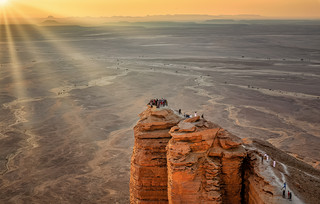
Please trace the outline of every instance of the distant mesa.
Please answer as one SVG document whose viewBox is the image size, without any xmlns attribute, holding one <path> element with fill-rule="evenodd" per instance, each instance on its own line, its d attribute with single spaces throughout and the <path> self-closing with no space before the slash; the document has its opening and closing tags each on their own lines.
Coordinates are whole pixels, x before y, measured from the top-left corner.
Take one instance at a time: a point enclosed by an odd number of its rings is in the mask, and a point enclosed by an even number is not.
<svg viewBox="0 0 320 204">
<path fill-rule="evenodd" d="M 56 25 L 60 25 L 62 24 L 55 20 L 48 20 L 50 19 L 44 21 L 40 24 L 43 25 L 52 25 L 50 26 Z"/>
<path fill-rule="evenodd" d="M 44 20 L 41 24 L 42 25 L 50 26 L 61 25 L 61 23 L 57 21 L 55 17 L 50 15 L 51 16 L 49 16 L 46 18 Z"/>
</svg>

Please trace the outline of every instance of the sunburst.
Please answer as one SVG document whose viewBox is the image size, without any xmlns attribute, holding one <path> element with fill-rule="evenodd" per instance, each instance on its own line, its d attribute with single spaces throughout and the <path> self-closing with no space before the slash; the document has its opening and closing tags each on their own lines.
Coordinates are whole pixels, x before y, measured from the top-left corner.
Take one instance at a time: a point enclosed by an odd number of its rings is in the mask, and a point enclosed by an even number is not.
<svg viewBox="0 0 320 204">
<path fill-rule="evenodd" d="M 0 0 L 0 5 L 2 5 L 6 4 L 9 0 Z"/>
</svg>

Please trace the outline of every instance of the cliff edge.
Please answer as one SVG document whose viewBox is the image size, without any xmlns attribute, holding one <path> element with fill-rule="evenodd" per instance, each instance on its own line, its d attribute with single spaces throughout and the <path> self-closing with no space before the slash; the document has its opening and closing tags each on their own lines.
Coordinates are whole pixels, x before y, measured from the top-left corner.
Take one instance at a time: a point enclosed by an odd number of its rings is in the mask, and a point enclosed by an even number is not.
<svg viewBox="0 0 320 204">
<path fill-rule="evenodd" d="M 168 195 L 169 203 L 225 203 L 241 203 L 241 192 L 242 182 L 241 165 L 246 153 L 245 149 L 241 145 L 241 140 L 235 136 L 229 133 L 220 127 L 199 117 L 195 117 L 180 122 L 177 126 L 172 127 L 170 131 L 172 138 L 169 142 L 167 149 L 168 179 Z"/>
<path fill-rule="evenodd" d="M 168 203 L 167 186 L 167 170 L 166 147 L 171 137 L 169 133 L 170 128 L 178 124 L 181 118 L 168 109 L 158 109 L 149 107 L 148 109 L 140 114 L 140 119 L 134 129 L 135 140 L 131 164 L 130 191 L 130 197 L 131 203 Z"/>
<path fill-rule="evenodd" d="M 309 196 L 311 203 L 320 197 L 314 194 L 319 193 L 320 179 L 320 173 L 308 166 L 304 166 L 290 156 L 263 141 L 246 139 L 242 140 L 219 126 L 198 116 L 186 119 L 169 109 L 150 107 L 140 114 L 140 119 L 134 129 L 135 143 L 131 163 L 130 192 L 130 203 L 211 203 L 215 204 L 222 203 L 230 203 L 234 204 L 247 203 L 252 204 L 257 203 L 261 204 L 280 203 L 305 203 L 297 195 Z M 315 187 L 310 195 L 298 188 L 306 187 L 310 180 Z M 285 190 L 286 194 L 289 190 L 294 197 L 289 200 L 287 195 L 283 196 L 282 184 L 287 181 L 290 185 Z M 298 169 L 296 165 L 307 171 L 305 175 L 294 174 Z M 307 183 L 292 181 L 293 174 L 300 181 L 308 179 Z M 267 154 L 271 155 L 270 158 L 264 159 Z"/>
</svg>

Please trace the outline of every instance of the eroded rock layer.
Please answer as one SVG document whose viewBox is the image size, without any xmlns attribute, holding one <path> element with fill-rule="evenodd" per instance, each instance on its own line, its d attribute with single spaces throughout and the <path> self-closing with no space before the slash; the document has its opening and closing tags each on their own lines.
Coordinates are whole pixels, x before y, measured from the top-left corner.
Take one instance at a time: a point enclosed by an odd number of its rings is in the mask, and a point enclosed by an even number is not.
<svg viewBox="0 0 320 204">
<path fill-rule="evenodd" d="M 194 204 L 203 203 L 230 203 L 234 204 L 247 203 L 286 203 L 290 201 L 282 197 L 281 185 L 285 177 L 290 177 L 289 171 L 294 167 L 287 168 L 282 162 L 288 161 L 289 156 L 278 150 L 271 151 L 267 144 L 254 143 L 250 140 L 241 140 L 219 126 L 198 117 L 189 118 L 185 120 L 171 110 L 166 109 L 149 108 L 139 115 L 140 119 L 134 129 L 135 143 L 131 163 L 130 192 L 130 203 L 169 203 L 173 204 L 188 203 Z M 272 155 L 272 161 L 263 161 L 262 158 L 265 153 Z M 271 165 L 275 160 L 279 162 L 278 166 Z M 294 188 L 294 183 L 288 180 Z M 292 161 L 293 166 L 298 163 Z M 311 181 L 313 177 L 308 177 Z"/>
<path fill-rule="evenodd" d="M 212 123 L 199 118 L 195 117 L 181 122 L 178 125 L 171 128 L 170 133 L 172 137 L 167 147 L 168 175 L 168 195 L 169 203 L 241 203 L 241 185 L 242 187 L 241 169 L 242 161 L 246 155 L 246 151 L 240 144 L 240 140 L 220 127 Z"/>
<path fill-rule="evenodd" d="M 135 142 L 131 163 L 130 192 L 130 199 L 131 203 L 168 203 L 167 186 L 167 169 L 166 146 L 171 137 L 169 133 L 170 128 L 176 125 L 181 119 L 181 118 L 168 109 L 159 110 L 153 108 L 149 108 L 139 115 L 140 119 L 138 123 L 134 128 Z"/>
<path fill-rule="evenodd" d="M 274 186 L 270 184 L 270 180 L 269 182 L 264 175 L 263 177 L 261 170 L 259 170 L 259 166 L 261 166 L 259 152 L 250 150 L 247 154 L 248 154 L 244 163 L 243 172 L 243 198 L 243 202 L 249 204 L 270 204 L 283 203 L 276 197 L 276 190 Z"/>
</svg>

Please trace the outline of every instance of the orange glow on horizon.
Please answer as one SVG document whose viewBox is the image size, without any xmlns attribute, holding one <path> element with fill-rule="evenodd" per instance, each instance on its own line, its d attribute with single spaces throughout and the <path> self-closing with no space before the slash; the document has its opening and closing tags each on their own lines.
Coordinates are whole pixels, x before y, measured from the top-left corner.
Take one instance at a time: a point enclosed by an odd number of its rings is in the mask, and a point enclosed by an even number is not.
<svg viewBox="0 0 320 204">
<path fill-rule="evenodd" d="M 127 16 L 134 16 L 186 14 L 215 15 L 237 15 L 242 14 L 259 15 L 267 17 L 284 18 L 311 18 L 315 19 L 320 18 L 320 0 L 284 0 L 280 1 L 276 0 L 240 0 L 199 0 L 195 1 L 185 0 L 156 0 L 152 1 L 142 0 L 100 0 L 82 1 L 60 0 L 48 0 L 44 1 L 38 0 L 30 0 L 26 1 L 20 0 L 0 0 L 0 2 L 8 1 L 5 5 L 0 7 L 0 13 L 4 6 L 5 9 L 18 9 L 31 18 L 43 18 L 50 15 L 57 17 L 85 17 L 89 16 L 94 17 Z"/>
</svg>

